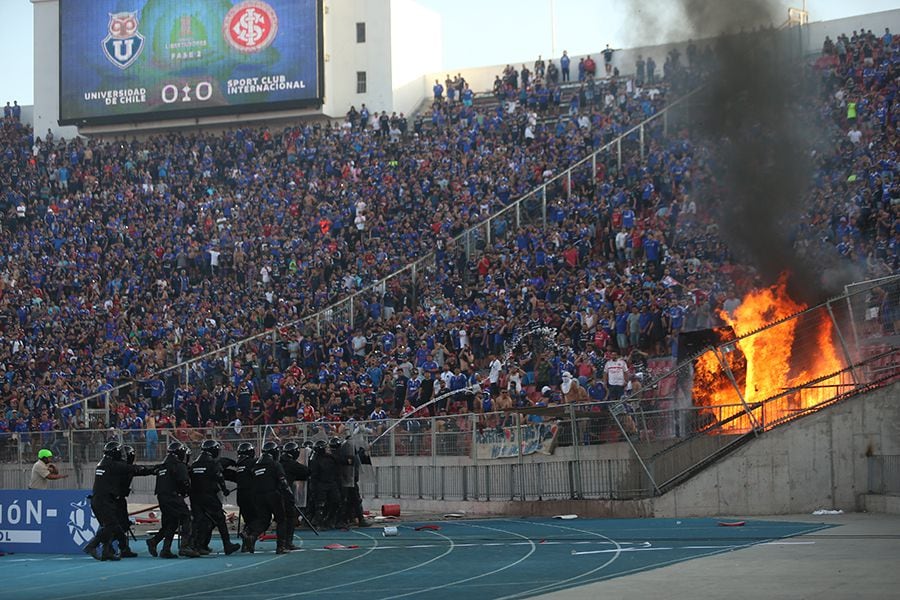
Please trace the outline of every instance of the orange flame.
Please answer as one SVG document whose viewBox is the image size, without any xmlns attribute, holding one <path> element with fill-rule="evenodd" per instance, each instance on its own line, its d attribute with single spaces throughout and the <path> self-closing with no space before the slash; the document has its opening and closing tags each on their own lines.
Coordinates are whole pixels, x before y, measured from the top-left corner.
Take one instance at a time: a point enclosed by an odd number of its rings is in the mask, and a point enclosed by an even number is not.
<svg viewBox="0 0 900 600">
<path fill-rule="evenodd" d="M 721 310 L 720 315 L 733 329 L 739 340 L 721 345 L 718 352 L 708 351 L 696 361 L 693 393 L 695 405 L 710 407 L 707 416 L 720 423 L 722 430 L 729 432 L 747 431 L 755 425 L 767 428 L 837 395 L 844 380 L 842 374 L 827 378 L 808 387 L 801 387 L 845 368 L 845 362 L 836 349 L 832 320 L 824 309 L 789 318 L 806 310 L 807 306 L 790 298 L 787 292 L 787 276 L 783 275 L 774 286 L 746 294 L 733 317 Z M 743 402 L 751 407 L 768 400 L 765 404 L 751 409 L 752 421 L 743 407 Z"/>
</svg>

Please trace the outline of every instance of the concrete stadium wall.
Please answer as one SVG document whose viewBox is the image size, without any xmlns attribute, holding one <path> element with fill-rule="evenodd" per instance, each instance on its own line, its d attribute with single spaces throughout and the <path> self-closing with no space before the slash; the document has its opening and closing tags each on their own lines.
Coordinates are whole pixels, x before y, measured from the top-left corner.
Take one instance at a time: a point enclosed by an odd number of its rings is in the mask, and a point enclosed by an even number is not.
<svg viewBox="0 0 900 600">
<path fill-rule="evenodd" d="M 900 498 L 868 495 L 868 455 L 900 455 L 900 388 L 899 384 L 848 400 L 761 435 L 661 497 L 636 500 L 567 500 L 511 501 L 507 498 L 495 500 L 441 500 L 385 497 L 364 499 L 364 507 L 379 515 L 382 504 L 400 504 L 404 513 L 433 513 L 462 512 L 475 515 L 498 515 L 547 516 L 570 513 L 598 517 L 673 517 L 731 515 L 762 515 L 809 513 L 819 508 L 887 512 L 900 511 Z M 379 466 L 465 466 L 477 464 L 471 457 L 377 457 L 372 461 Z M 579 447 L 581 460 L 615 459 L 630 460 L 634 457 L 626 443 Z M 22 487 L 27 481 L 30 464 L 0 466 L 0 488 Z M 152 477 L 135 479 L 130 503 L 154 503 Z M 551 456 L 534 455 L 523 458 L 523 464 L 574 461 L 574 447 L 561 447 Z M 82 486 L 90 488 L 93 465 L 82 465 Z M 478 463 L 496 465 L 518 459 L 503 459 Z M 77 487 L 74 480 L 63 480 L 58 487 Z M 642 448 L 642 455 L 653 454 L 654 448 Z"/>
<path fill-rule="evenodd" d="M 498 515 L 547 516 L 572 513 L 591 517 L 672 517 L 734 515 L 763 515 L 809 513 L 820 508 L 862 511 L 892 512 L 900 509 L 900 498 L 868 495 L 867 455 L 900 454 L 900 383 L 891 387 L 848 400 L 760 436 L 661 497 L 641 500 L 445 501 L 408 498 L 368 498 L 365 505 L 377 515 L 382 504 L 398 503 L 404 512 L 421 513 L 463 512 L 474 515 Z M 581 459 L 633 459 L 633 454 L 625 443 L 580 447 Z M 562 447 L 551 456 L 525 457 L 524 462 L 553 462 L 574 460 L 574 448 Z M 432 464 L 431 459 L 413 457 L 377 458 L 375 464 L 417 465 Z M 475 462 L 468 457 L 438 457 L 433 465 L 471 465 Z M 642 455 L 652 455 L 653 448 L 642 448 Z M 496 465 L 504 461 L 489 461 Z"/>
<path fill-rule="evenodd" d="M 900 383 L 887 388 L 845 401 L 787 425 L 768 432 L 708 468 L 678 487 L 653 501 L 653 515 L 659 517 L 722 515 L 756 515 L 806 513 L 821 509 L 865 510 L 864 496 L 867 491 L 867 454 L 900 454 Z"/>
</svg>

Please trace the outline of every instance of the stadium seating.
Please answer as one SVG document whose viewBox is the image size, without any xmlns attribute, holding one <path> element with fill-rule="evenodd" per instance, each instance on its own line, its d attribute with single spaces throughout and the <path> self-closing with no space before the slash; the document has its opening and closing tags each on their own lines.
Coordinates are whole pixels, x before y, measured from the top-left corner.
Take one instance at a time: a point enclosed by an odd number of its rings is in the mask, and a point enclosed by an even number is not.
<svg viewBox="0 0 900 600">
<path fill-rule="evenodd" d="M 518 89 L 508 85 L 463 101 L 435 103 L 407 128 L 398 118 L 333 125 L 302 123 L 279 131 L 238 127 L 222 133 L 166 133 L 143 139 L 63 140 L 36 133 L 12 118 L 4 119 L 0 136 L 0 200 L 3 210 L 0 316 L 2 320 L 3 408 L 0 432 L 86 427 L 72 402 L 126 381 L 137 382 L 114 402 L 112 426 L 140 430 L 151 415 L 159 426 L 225 424 L 240 414 L 244 422 L 366 418 L 385 404 L 421 401 L 418 384 L 395 386 L 397 374 L 461 367 L 469 383 L 482 379 L 491 355 L 502 355 L 515 333 L 539 324 L 557 329 L 572 355 L 550 344 L 544 355 L 523 358 L 515 403 L 542 402 L 541 387 L 556 389 L 565 370 L 577 375 L 595 400 L 606 396 L 597 380 L 610 349 L 619 349 L 644 366 L 649 356 L 672 356 L 678 332 L 717 325 L 716 312 L 752 284 L 753 273 L 734 261 L 693 189 L 715 168 L 684 132 L 651 128 L 643 160 L 634 146 L 626 146 L 620 172 L 612 160 L 572 182 L 572 190 L 549 189 L 547 222 L 513 230 L 496 221 L 490 237 L 469 253 L 449 240 L 659 110 L 672 96 L 696 83 L 699 70 L 675 63 L 660 84 L 641 88 L 632 79 L 599 80 L 590 95 L 585 82 Z M 797 233 L 798 252 L 838 253 L 868 276 L 896 272 L 900 206 L 896 159 L 895 104 L 898 45 L 865 34 L 840 40 L 847 52 L 827 48 L 812 68 L 824 82 L 818 108 L 833 143 L 821 159 Z M 434 249 L 436 270 L 416 280 L 400 278 L 382 293 L 366 295 L 354 329 L 336 323 L 322 331 L 282 326 L 374 283 Z M 204 360 L 185 373 L 164 368 L 271 328 L 279 328 L 279 343 L 253 342 L 234 361 Z M 488 409 L 498 399 L 476 397 L 450 402 L 445 410 Z"/>
</svg>

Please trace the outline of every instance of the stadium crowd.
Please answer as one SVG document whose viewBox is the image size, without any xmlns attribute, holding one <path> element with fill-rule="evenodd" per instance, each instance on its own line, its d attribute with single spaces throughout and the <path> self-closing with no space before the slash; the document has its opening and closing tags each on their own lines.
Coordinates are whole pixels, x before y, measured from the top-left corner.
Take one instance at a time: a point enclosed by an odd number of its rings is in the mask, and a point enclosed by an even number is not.
<svg viewBox="0 0 900 600">
<path fill-rule="evenodd" d="M 716 184 L 715 163 L 682 129 L 665 134 L 659 121 L 649 128 L 643 161 L 635 143 L 623 144 L 622 170 L 612 156 L 573 176 L 571 190 L 548 185 L 546 226 L 540 225 L 540 206 L 526 206 L 526 224 L 516 230 L 511 218 L 494 220 L 489 244 L 482 233 L 472 254 L 452 239 L 661 109 L 675 93 L 700 79 L 713 61 L 709 50 L 667 55 L 661 82 L 640 57 L 635 78 L 595 77 L 579 69 L 577 82 L 556 69 L 506 69 L 487 98 L 475 98 L 461 77 L 436 84 L 431 112 L 408 129 L 402 117 L 353 109 L 343 125 L 300 124 L 281 130 L 239 128 L 219 133 L 167 133 L 140 140 L 38 137 L 9 113 L 0 129 L 0 206 L 3 218 L 0 294 L 2 389 L 0 433 L 110 426 L 155 438 L 157 429 L 326 420 L 383 419 L 405 413 L 441 393 L 485 381 L 488 394 L 461 393 L 435 409 L 446 414 L 487 411 L 568 397 L 572 378 L 590 399 L 607 399 L 638 388 L 648 357 L 677 354 L 678 332 L 716 326 L 718 309 L 732 310 L 756 275 L 731 256 L 703 199 L 726 192 Z M 816 105 L 831 150 L 820 157 L 794 241 L 798 251 L 838 253 L 869 277 L 896 272 L 900 227 L 900 187 L 897 183 L 896 100 L 900 39 L 857 32 L 826 43 L 814 67 L 824 90 Z M 285 325 L 376 282 L 433 250 L 435 266 L 416 280 L 394 277 L 381 292 L 366 294 L 354 323 L 326 322 L 321 330 Z M 161 369 L 274 327 L 279 339 L 248 342 L 230 363 L 219 357 L 192 365 L 188 380 Z M 125 382 L 137 383 L 112 401 L 113 423 L 88 423 L 78 399 Z M 540 349 L 506 356 L 508 345 L 523 329 L 553 327 L 560 335 Z"/>
</svg>

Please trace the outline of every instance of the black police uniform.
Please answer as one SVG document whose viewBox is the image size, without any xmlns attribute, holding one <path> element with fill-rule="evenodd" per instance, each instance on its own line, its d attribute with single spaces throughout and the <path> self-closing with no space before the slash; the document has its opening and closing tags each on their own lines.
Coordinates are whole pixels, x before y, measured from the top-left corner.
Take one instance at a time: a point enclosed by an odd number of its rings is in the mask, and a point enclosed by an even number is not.
<svg viewBox="0 0 900 600">
<path fill-rule="evenodd" d="M 336 456 L 329 452 L 319 452 L 312 462 L 310 469 L 310 477 L 314 484 L 317 496 L 316 501 L 321 515 L 320 520 L 324 527 L 333 528 L 340 513 L 341 501 L 339 485 L 340 477 L 340 465 Z"/>
<path fill-rule="evenodd" d="M 222 469 L 224 479 L 227 481 L 234 481 L 233 475 L 233 470 L 236 466 L 237 462 L 228 457 L 220 456 L 216 458 Z M 204 529 L 204 539 L 196 545 L 208 552 L 213 530 L 211 526 Z M 225 492 L 226 497 L 229 492 Z"/>
<path fill-rule="evenodd" d="M 127 498 L 131 491 L 131 484 L 135 476 L 144 476 L 153 475 L 157 472 L 155 466 L 133 465 L 134 456 L 133 451 L 127 458 L 127 464 L 134 466 L 134 472 L 127 474 L 122 481 L 122 488 L 116 504 L 117 508 L 117 517 L 122 528 L 125 533 L 124 540 L 124 544 L 120 544 L 119 550 L 121 558 L 130 558 L 138 556 L 130 547 L 128 533 L 131 529 L 131 521 L 128 513 Z"/>
<path fill-rule="evenodd" d="M 247 532 L 250 526 L 256 519 L 257 512 L 253 489 L 253 467 L 256 462 L 256 457 L 251 455 L 240 456 L 234 465 L 224 471 L 225 479 L 236 483 L 237 487 L 236 501 L 239 508 L 240 518 L 243 522 L 242 535 Z M 247 551 L 246 544 L 243 544 L 242 551 Z"/>
<path fill-rule="evenodd" d="M 317 524 L 321 521 L 319 519 L 320 515 L 317 512 L 318 492 L 316 488 L 316 483 L 312 476 L 313 463 L 321 453 L 314 448 L 304 448 L 307 453 L 307 465 L 309 476 L 306 485 L 306 497 L 305 514 Z"/>
<path fill-rule="evenodd" d="M 190 478 L 187 465 L 175 455 L 169 454 L 157 471 L 155 491 L 161 511 L 161 529 L 147 541 L 148 549 L 151 555 L 157 556 L 156 546 L 162 539 L 163 547 L 159 555 L 164 558 L 177 558 L 171 551 L 171 546 L 175 533 L 180 530 L 180 555 L 194 557 L 199 555 L 190 547 L 191 529 L 190 511 L 184 499 L 190 492 Z"/>
<path fill-rule="evenodd" d="M 119 516 L 118 502 L 126 494 L 132 476 L 152 474 L 152 470 L 148 473 L 144 468 L 129 464 L 118 458 L 106 454 L 96 466 L 91 498 L 91 508 L 100 525 L 98 532 L 84 549 L 86 553 L 101 560 L 118 560 L 112 548 L 112 541 L 117 541 L 121 549 L 128 545 Z M 102 554 L 99 558 L 93 553 L 99 545 L 103 546 Z"/>
<path fill-rule="evenodd" d="M 289 455 L 282 455 L 280 459 L 280 463 L 284 471 L 288 488 L 284 502 L 287 525 L 287 531 L 286 536 L 287 544 L 290 549 L 296 549 L 293 543 L 293 537 L 299 515 L 294 492 L 294 483 L 297 481 L 307 481 L 309 474 L 308 468 Z"/>
<path fill-rule="evenodd" d="M 262 454 L 252 467 L 254 496 L 257 512 L 254 522 L 249 524 L 248 531 L 244 539 L 250 553 L 254 552 L 256 539 L 266 531 L 272 519 L 276 520 L 277 546 L 276 553 L 283 553 L 287 551 L 287 523 L 284 505 L 284 498 L 289 492 L 283 468 L 270 454 Z"/>
<path fill-rule="evenodd" d="M 341 472 L 341 492 L 343 508 L 342 521 L 349 524 L 355 520 L 359 526 L 366 526 L 362 505 L 362 501 L 358 486 L 360 459 L 352 444 L 348 441 L 342 444 L 337 455 L 339 459 Z"/>
<path fill-rule="evenodd" d="M 204 451 L 198 457 L 191 466 L 190 470 L 191 486 L 190 490 L 191 508 L 194 527 L 194 535 L 192 539 L 192 547 L 202 554 L 205 553 L 206 545 L 214 527 L 218 529 L 226 555 L 230 554 L 239 549 L 239 545 L 231 543 L 226 521 L 223 512 L 223 506 L 218 496 L 220 490 L 225 494 L 229 493 L 226 486 L 221 463 L 215 457 Z"/>
</svg>

